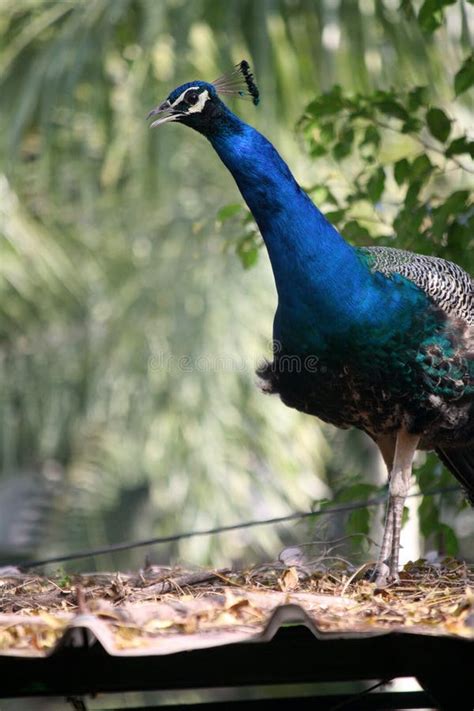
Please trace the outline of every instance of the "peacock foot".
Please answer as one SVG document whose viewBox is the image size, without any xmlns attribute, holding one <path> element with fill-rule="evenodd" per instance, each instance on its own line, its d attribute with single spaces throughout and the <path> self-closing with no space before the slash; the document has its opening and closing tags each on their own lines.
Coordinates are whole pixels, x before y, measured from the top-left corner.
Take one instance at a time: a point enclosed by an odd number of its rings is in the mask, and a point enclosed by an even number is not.
<svg viewBox="0 0 474 711">
<path fill-rule="evenodd" d="M 387 585 L 400 582 L 400 578 L 397 570 L 391 570 L 391 567 L 385 562 L 381 562 L 379 561 L 376 566 L 374 572 L 373 576 L 375 579 L 375 584 L 377 588 L 383 588 L 387 587 Z"/>
</svg>

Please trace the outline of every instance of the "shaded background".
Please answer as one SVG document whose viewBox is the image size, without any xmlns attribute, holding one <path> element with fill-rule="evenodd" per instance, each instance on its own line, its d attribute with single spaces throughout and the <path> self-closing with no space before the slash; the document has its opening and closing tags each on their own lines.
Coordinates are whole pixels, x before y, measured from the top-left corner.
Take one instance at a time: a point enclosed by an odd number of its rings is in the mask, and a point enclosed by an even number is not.
<svg viewBox="0 0 474 711">
<path fill-rule="evenodd" d="M 202 136 L 175 125 L 149 132 L 144 116 L 176 86 L 194 78 L 213 80 L 245 56 L 251 62 L 263 96 L 259 108 L 236 100 L 231 107 L 270 137 L 304 186 L 320 181 L 320 164 L 311 160 L 294 126 L 308 101 L 337 82 L 350 91 L 429 84 L 441 105 L 450 102 L 452 77 L 471 42 L 472 7 L 461 1 L 448 8 L 445 25 L 428 39 L 415 22 L 404 19 L 397 0 L 347 0 L 94 0 L 67 2 L 0 0 L 0 356 L 1 378 L 0 443 L 0 543 L 3 561 L 15 561 L 109 543 L 309 509 L 315 499 L 329 497 L 346 481 L 381 482 L 382 467 L 370 443 L 356 431 L 342 434 L 259 393 L 254 372 L 260 358 L 268 355 L 276 292 L 265 253 L 252 269 L 244 270 L 234 251 L 240 227 L 216 217 L 223 205 L 241 202 L 235 185 Z M 151 549 L 151 561 L 222 565 L 275 558 L 286 543 L 327 536 L 327 523 L 251 530 Z M 144 550 L 74 563 L 69 569 L 117 568 L 144 564 Z M 472 125 L 472 105 L 467 98 L 457 109 L 465 125 Z M 473 532 L 465 512 L 454 522 L 461 537 Z M 420 551 L 413 511 L 410 556 Z"/>
</svg>

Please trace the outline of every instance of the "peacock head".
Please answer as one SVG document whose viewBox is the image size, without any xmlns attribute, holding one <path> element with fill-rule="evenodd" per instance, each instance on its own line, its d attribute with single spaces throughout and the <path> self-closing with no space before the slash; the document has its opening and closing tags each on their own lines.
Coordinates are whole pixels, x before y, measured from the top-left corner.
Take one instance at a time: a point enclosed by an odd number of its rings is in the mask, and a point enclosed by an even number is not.
<svg viewBox="0 0 474 711">
<path fill-rule="evenodd" d="M 257 106 L 259 99 L 259 93 L 248 63 L 244 60 L 235 67 L 233 71 L 220 77 L 211 83 L 198 80 L 181 85 L 172 91 L 164 102 L 152 109 L 146 119 L 153 118 L 151 128 L 170 122 L 180 122 L 206 135 L 211 134 L 220 123 L 229 115 L 229 111 L 224 103 L 220 100 L 220 95 L 231 95 L 249 99 Z"/>
</svg>

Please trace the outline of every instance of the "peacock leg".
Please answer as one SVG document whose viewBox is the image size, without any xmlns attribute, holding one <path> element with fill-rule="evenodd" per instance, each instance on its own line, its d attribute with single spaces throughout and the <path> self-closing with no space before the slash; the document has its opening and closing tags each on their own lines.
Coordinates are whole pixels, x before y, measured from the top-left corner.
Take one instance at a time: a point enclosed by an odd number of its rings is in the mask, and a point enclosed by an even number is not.
<svg viewBox="0 0 474 711">
<path fill-rule="evenodd" d="M 377 567 L 377 584 L 382 587 L 386 582 L 398 580 L 400 537 L 404 503 L 410 487 L 412 470 L 412 462 L 420 439 L 420 435 L 413 435 L 403 429 L 398 432 L 397 437 L 392 471 L 390 475 L 389 492 L 389 502 L 381 551 Z M 390 550 L 387 554 L 387 547 L 390 541 Z"/>
<path fill-rule="evenodd" d="M 391 555 L 393 534 L 393 509 L 391 505 L 391 500 L 387 505 L 383 538 L 376 567 L 374 573 L 377 585 L 383 587 L 386 583 L 390 569 L 387 563 Z M 396 441 L 396 437 L 391 434 L 380 436 L 375 440 L 383 458 L 388 471 L 389 480 L 391 471 L 392 471 L 395 452 Z"/>
<path fill-rule="evenodd" d="M 391 558 L 393 535 L 393 509 L 392 502 L 390 499 L 387 506 L 384 529 L 382 542 L 375 570 L 376 580 L 377 587 L 383 587 L 387 584 L 391 566 Z"/>
</svg>

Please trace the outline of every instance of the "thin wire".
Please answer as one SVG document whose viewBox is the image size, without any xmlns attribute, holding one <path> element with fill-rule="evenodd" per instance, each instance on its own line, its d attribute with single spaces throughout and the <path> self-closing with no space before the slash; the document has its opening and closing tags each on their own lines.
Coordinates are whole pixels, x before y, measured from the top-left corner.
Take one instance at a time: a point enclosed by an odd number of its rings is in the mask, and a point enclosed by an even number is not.
<svg viewBox="0 0 474 711">
<path fill-rule="evenodd" d="M 227 532 L 261 526 L 272 525 L 313 517 L 346 512 L 368 507 L 376 506 L 385 502 L 387 498 L 386 493 L 384 495 L 365 500 L 338 505 L 330 508 L 306 512 L 297 512 L 283 516 L 258 520 L 254 520 L 196 531 L 183 532 L 161 537 L 157 537 L 131 542 L 125 542 L 113 544 L 93 549 L 79 551 L 75 553 L 18 563 L 17 567 L 21 569 L 29 569 L 49 564 L 53 564 L 103 555 L 115 552 L 135 549 L 148 546 L 175 542 L 186 539 L 197 537 L 215 535 Z M 431 491 L 409 494 L 407 498 L 412 498 L 459 491 L 459 487 L 454 485 L 440 488 Z M 0 562 L 0 566 L 12 565 L 11 562 Z"/>
<path fill-rule="evenodd" d="M 344 707 L 352 705 L 355 701 L 359 701 L 363 697 L 367 696 L 376 689 L 387 685 L 391 680 L 382 680 L 365 689 L 360 692 L 356 693 L 343 701 L 330 708 L 330 711 L 338 711 Z"/>
</svg>

